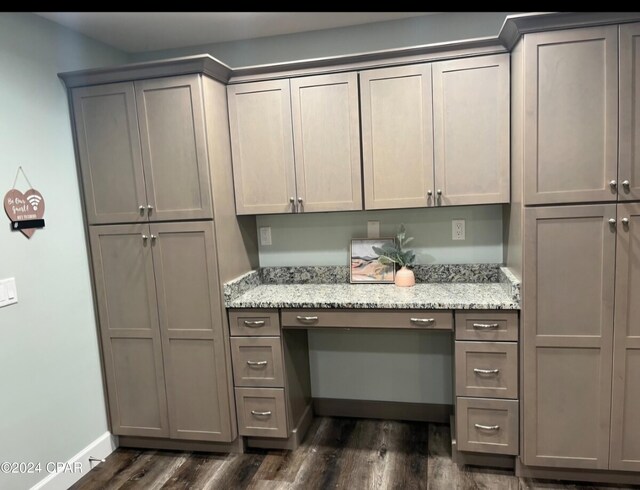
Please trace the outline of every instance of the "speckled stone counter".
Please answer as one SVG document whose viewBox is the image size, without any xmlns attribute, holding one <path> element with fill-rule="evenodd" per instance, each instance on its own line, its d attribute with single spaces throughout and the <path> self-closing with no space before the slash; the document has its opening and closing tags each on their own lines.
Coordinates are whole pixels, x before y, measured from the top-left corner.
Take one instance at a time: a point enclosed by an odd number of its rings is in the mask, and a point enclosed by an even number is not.
<svg viewBox="0 0 640 490">
<path fill-rule="evenodd" d="M 309 282 L 295 276 L 290 269 L 282 271 L 289 279 L 297 279 L 304 283 L 286 284 L 281 281 L 274 283 L 263 283 L 268 281 L 273 282 L 274 271 L 253 271 L 225 285 L 225 306 L 229 308 L 327 308 L 416 309 L 499 309 L 510 310 L 519 309 L 519 284 L 516 278 L 506 270 L 495 264 L 496 273 L 492 282 L 486 282 L 486 274 L 482 274 L 478 282 L 437 282 L 419 283 L 410 288 L 399 288 L 392 284 L 350 284 L 338 281 L 342 274 L 333 274 L 337 279 L 330 279 L 331 283 L 320 283 L 310 278 Z M 464 276 L 473 281 L 474 276 Z M 303 274 L 309 275 L 308 267 Z"/>
</svg>

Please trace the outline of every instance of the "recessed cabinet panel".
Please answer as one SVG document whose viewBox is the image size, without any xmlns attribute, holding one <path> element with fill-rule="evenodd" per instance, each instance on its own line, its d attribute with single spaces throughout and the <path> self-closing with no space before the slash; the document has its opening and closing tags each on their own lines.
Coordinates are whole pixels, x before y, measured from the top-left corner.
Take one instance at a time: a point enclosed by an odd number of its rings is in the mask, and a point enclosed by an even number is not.
<svg viewBox="0 0 640 490">
<path fill-rule="evenodd" d="M 213 217 L 212 213 L 202 96 L 199 75 L 183 76 L 139 81 L 135 82 L 138 112 L 148 203 L 151 207 L 149 215 L 150 220 L 206 219 Z"/>
<path fill-rule="evenodd" d="M 526 80 L 524 134 L 525 204 L 566 203 L 617 200 L 617 189 L 608 183 L 617 180 L 618 120 L 618 40 L 617 25 L 527 34 L 524 39 L 525 60 L 524 67 Z"/>
<path fill-rule="evenodd" d="M 437 197 L 439 205 L 454 205 L 509 202 L 509 56 L 505 54 L 436 62 L 433 67 L 434 140 L 435 150 L 435 187 L 443 192 Z"/>
<path fill-rule="evenodd" d="M 154 268 L 157 285 L 158 308 L 163 346 L 171 436 L 175 438 L 228 442 L 234 438 L 231 420 L 231 403 L 228 385 L 230 378 L 226 363 L 228 348 L 224 343 L 222 311 L 217 270 L 213 223 L 209 222 L 151 224 L 150 228 Z"/>
<path fill-rule="evenodd" d="M 616 259 L 615 334 L 613 364 L 614 368 L 611 425 L 611 446 L 610 469 L 630 471 L 640 471 L 640 379 L 640 203 L 618 205 L 618 220 L 627 219 L 629 224 L 622 224 L 618 233 Z"/>
<path fill-rule="evenodd" d="M 118 434 L 125 435 L 167 435 L 166 424 L 166 403 L 164 391 L 160 390 L 155 380 L 163 375 L 157 371 L 158 365 L 153 338 L 112 338 L 110 343 L 111 359 L 114 371 L 112 382 L 116 392 L 112 394 L 113 411 L 117 412 Z"/>
<path fill-rule="evenodd" d="M 607 469 L 609 464 L 609 437 L 611 394 L 611 372 L 616 235 L 621 232 L 621 225 L 615 223 L 616 205 L 601 205 L 530 208 L 525 210 L 524 269 L 526 280 L 524 290 L 523 331 L 524 336 L 523 367 L 523 398 L 524 448 L 523 461 L 526 465 L 551 467 Z"/>
<path fill-rule="evenodd" d="M 620 126 L 619 141 L 619 200 L 640 200 L 640 23 L 626 24 L 620 26 L 620 83 L 619 122 Z"/>
<path fill-rule="evenodd" d="M 169 437 L 166 395 L 158 315 L 156 303 L 156 292 L 148 225 L 112 225 L 91 227 L 90 233 L 96 296 L 99 315 L 105 374 L 113 433 L 119 435 L 159 437 Z"/>
<path fill-rule="evenodd" d="M 147 204 L 142 163 L 141 149 L 133 83 L 119 83 L 97 86 L 77 88 L 72 90 L 73 106 L 78 152 L 83 184 L 87 219 L 90 224 L 146 221 L 145 209 Z"/>
<path fill-rule="evenodd" d="M 433 142 L 431 64 L 416 65 L 364 71 L 360 73 L 363 161 L 365 197 L 365 209 L 387 209 L 428 206 L 434 203 L 433 198 L 429 198 L 428 192 L 435 194 L 433 170 Z"/>
<path fill-rule="evenodd" d="M 302 212 L 348 210 L 362 210 L 359 108 L 357 74 L 353 73 L 339 74 L 294 78 L 291 83 L 297 194 Z"/>
<path fill-rule="evenodd" d="M 296 190 L 292 133 L 292 125 L 289 80 L 279 80 L 227 86 L 233 159 L 233 169 L 237 214 L 260 214 L 292 212 L 295 208 L 291 199 L 295 200 Z"/>
</svg>

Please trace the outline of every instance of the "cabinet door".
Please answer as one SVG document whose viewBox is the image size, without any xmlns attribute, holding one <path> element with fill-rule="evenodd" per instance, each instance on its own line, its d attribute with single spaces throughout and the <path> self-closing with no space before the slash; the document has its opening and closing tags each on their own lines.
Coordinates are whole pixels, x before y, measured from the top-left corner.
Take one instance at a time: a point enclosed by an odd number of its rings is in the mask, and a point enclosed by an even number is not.
<svg viewBox="0 0 640 490">
<path fill-rule="evenodd" d="M 136 96 L 148 203 L 150 207 L 149 220 L 212 219 L 212 210 L 201 83 L 199 75 L 184 76 L 135 81 Z"/>
<path fill-rule="evenodd" d="M 279 80 L 227 86 L 232 149 L 234 182 L 237 214 L 261 214 L 294 212 L 295 208 L 294 201 L 296 194 L 289 80 Z"/>
<path fill-rule="evenodd" d="M 608 183 L 617 181 L 618 101 L 618 56 L 617 25 L 529 34 L 524 37 L 525 63 L 525 101 L 524 138 L 525 204 L 567 203 L 617 200 L 617 190 Z"/>
<path fill-rule="evenodd" d="M 299 211 L 310 212 L 352 210 L 362 210 L 362 196 L 358 89 L 356 73 L 336 74 L 291 79 L 291 93 L 294 139 L 297 192 Z"/>
<path fill-rule="evenodd" d="M 433 199 L 429 197 L 429 191 L 434 192 L 431 64 L 416 65 L 373 70 L 360 73 L 364 184 L 365 194 L 365 209 L 384 209 L 421 207 L 433 204 Z"/>
<path fill-rule="evenodd" d="M 151 224 L 153 259 L 158 291 L 158 305 L 162 335 L 171 434 L 171 438 L 229 442 L 235 438 L 235 422 L 232 418 L 235 408 L 231 406 L 230 387 L 229 347 L 224 338 L 221 299 L 219 288 L 213 226 L 212 222 Z"/>
<path fill-rule="evenodd" d="M 619 141 L 619 200 L 640 200 L 640 23 L 626 24 L 620 26 L 620 83 L 619 122 L 620 126 Z M 623 185 L 624 181 L 629 181 L 629 185 Z"/>
<path fill-rule="evenodd" d="M 87 217 L 89 224 L 108 223 L 139 222 L 148 220 L 145 213 L 147 204 L 135 102 L 134 88 L 132 83 L 117 83 L 72 89 L 73 108 L 77 145 L 82 177 Z"/>
<path fill-rule="evenodd" d="M 524 284 L 524 359 L 523 368 L 524 452 L 523 463 L 533 466 L 602 469 L 608 469 L 611 384 L 616 227 L 607 221 L 616 217 L 616 204 L 602 205 L 531 208 L 525 210 Z"/>
<path fill-rule="evenodd" d="M 509 202 L 509 54 L 496 55 L 439 62 L 433 65 L 435 172 L 435 187 L 442 192 L 436 195 L 439 205 L 459 205 Z"/>
<path fill-rule="evenodd" d="M 629 471 L 640 471 L 640 388 L 640 203 L 618 205 L 618 229 L 616 261 L 615 318 L 615 339 L 614 344 L 612 413 L 611 422 L 611 446 L 610 469 Z M 629 219 L 628 224 L 621 223 L 621 219 Z"/>
<path fill-rule="evenodd" d="M 90 233 L 96 293 L 109 405 L 113 434 L 153 437 L 165 437 L 169 435 L 165 386 L 153 264 L 150 246 L 149 225 L 115 225 L 109 226 L 91 227 Z"/>
</svg>

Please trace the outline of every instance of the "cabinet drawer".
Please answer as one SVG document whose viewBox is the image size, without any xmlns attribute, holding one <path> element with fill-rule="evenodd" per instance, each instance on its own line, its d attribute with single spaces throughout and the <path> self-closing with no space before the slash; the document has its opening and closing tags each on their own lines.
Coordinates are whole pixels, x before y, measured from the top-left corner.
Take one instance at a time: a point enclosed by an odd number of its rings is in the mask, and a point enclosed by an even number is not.
<svg viewBox="0 0 640 490">
<path fill-rule="evenodd" d="M 231 337 L 232 360 L 235 386 L 278 387 L 284 387 L 282 351 L 279 337 Z"/>
<path fill-rule="evenodd" d="M 464 451 L 511 455 L 517 455 L 519 431 L 518 418 L 518 400 L 501 400 L 478 398 L 468 398 L 458 397 L 456 411 L 457 442 L 459 450 Z"/>
<path fill-rule="evenodd" d="M 472 396 L 505 398 L 518 399 L 518 380 L 517 343 L 505 342 L 496 343 L 488 342 L 477 342 L 455 341 L 456 396 Z"/>
<path fill-rule="evenodd" d="M 280 336 L 280 326 L 278 314 L 278 310 L 269 309 L 261 310 L 246 310 L 238 309 L 229 311 L 229 319 L 231 336 Z"/>
<path fill-rule="evenodd" d="M 239 435 L 245 436 L 259 436 L 281 438 L 287 438 L 286 415 L 284 389 L 256 388 L 235 388 Z"/>
<path fill-rule="evenodd" d="M 282 310 L 282 327 L 330 327 L 345 328 L 345 327 L 402 329 L 453 330 L 453 316 L 451 310 L 400 310 L 396 311 L 382 310 L 305 310 Z"/>
<path fill-rule="evenodd" d="M 515 311 L 508 312 L 500 311 L 456 311 L 455 316 L 455 328 L 456 340 L 518 341 L 518 313 Z"/>
</svg>

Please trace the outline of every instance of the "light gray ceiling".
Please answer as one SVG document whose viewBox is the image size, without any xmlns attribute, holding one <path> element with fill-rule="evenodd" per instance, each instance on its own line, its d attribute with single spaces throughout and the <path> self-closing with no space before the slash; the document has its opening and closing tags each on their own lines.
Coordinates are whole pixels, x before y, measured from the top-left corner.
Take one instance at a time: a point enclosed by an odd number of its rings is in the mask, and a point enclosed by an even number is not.
<svg viewBox="0 0 640 490">
<path fill-rule="evenodd" d="M 254 13 L 238 12 L 163 13 L 159 12 L 126 13 L 120 12 L 50 12 L 36 14 L 126 52 L 142 52 L 245 39 L 371 23 L 432 14 L 436 12 L 304 12 L 300 13 L 292 12 L 275 13 L 269 12 Z"/>
</svg>

